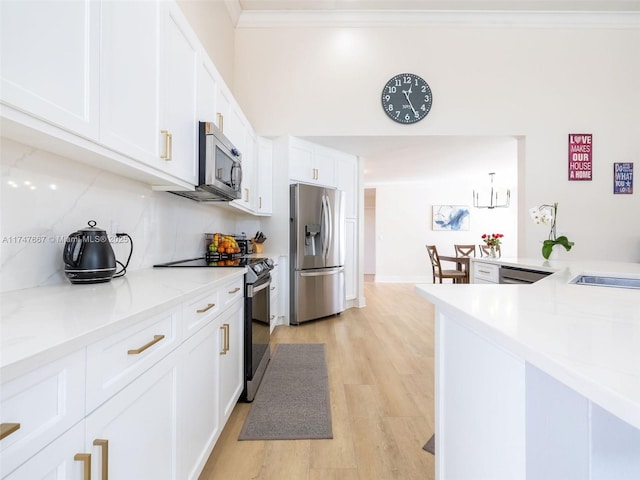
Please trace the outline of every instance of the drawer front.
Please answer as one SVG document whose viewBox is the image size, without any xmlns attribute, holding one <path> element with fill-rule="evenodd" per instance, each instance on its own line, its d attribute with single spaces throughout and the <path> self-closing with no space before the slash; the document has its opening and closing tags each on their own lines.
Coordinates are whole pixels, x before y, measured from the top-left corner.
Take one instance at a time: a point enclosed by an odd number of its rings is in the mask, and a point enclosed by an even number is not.
<svg viewBox="0 0 640 480">
<path fill-rule="evenodd" d="M 474 262 L 473 271 L 474 283 L 499 283 L 499 265 L 479 262 Z"/>
<path fill-rule="evenodd" d="M 220 294 L 221 309 L 225 309 L 227 307 L 236 300 L 244 297 L 244 280 L 243 276 L 229 282 L 220 288 Z"/>
<path fill-rule="evenodd" d="M 221 289 L 215 288 L 203 295 L 198 296 L 193 300 L 185 302 L 183 314 L 186 335 L 185 338 L 187 338 L 214 319 L 221 309 L 220 296 Z"/>
<path fill-rule="evenodd" d="M 84 383 L 85 379 L 85 350 L 83 349 L 15 380 L 1 385 L 0 423 L 2 423 L 3 437 L 0 441 L 0 477 L 4 478 L 6 474 L 12 471 L 83 418 L 85 413 Z"/>
<path fill-rule="evenodd" d="M 99 405 L 130 383 L 154 364 L 177 347 L 179 340 L 177 329 L 181 314 L 181 307 L 177 307 L 167 312 L 157 315 L 110 336 L 88 347 L 87 352 L 87 411 L 91 412 Z"/>
</svg>

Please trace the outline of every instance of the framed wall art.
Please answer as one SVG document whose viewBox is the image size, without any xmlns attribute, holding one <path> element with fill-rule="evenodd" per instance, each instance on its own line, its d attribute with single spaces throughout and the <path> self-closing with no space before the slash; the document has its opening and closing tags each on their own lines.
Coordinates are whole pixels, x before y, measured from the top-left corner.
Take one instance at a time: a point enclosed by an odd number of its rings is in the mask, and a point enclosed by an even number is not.
<svg viewBox="0 0 640 480">
<path fill-rule="evenodd" d="M 432 208 L 432 229 L 436 231 L 462 231 L 469 230 L 470 226 L 470 210 L 469 206 L 451 205 L 434 205 Z"/>
<path fill-rule="evenodd" d="M 614 163 L 614 177 L 613 194 L 633 194 L 633 162 L 622 162 L 620 163 Z"/>
</svg>

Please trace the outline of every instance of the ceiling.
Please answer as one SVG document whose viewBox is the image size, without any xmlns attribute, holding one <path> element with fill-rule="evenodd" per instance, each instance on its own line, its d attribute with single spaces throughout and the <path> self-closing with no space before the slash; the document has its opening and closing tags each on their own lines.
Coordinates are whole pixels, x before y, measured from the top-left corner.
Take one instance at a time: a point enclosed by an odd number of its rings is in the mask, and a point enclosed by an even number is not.
<svg viewBox="0 0 640 480">
<path fill-rule="evenodd" d="M 375 10 L 394 11 L 410 10 L 415 11 L 543 11 L 554 12 L 565 11 L 569 12 L 576 11 L 606 12 L 623 11 L 640 11 L 640 0 L 634 0 L 239 0 L 239 5 L 242 11 L 303 11 L 315 10 L 319 11 L 336 10 L 367 11 Z"/>
<path fill-rule="evenodd" d="M 504 173 L 511 179 L 515 178 L 517 169 L 517 156 L 514 137 L 502 136 L 457 136 L 431 135 L 429 136 L 386 136 L 300 137 L 306 140 L 364 158 L 364 182 L 366 186 L 394 183 L 422 183 L 436 178 L 459 177 L 463 171 L 465 176 L 476 178 L 483 182 L 488 181 L 487 173 L 498 172 L 496 180 Z"/>
</svg>

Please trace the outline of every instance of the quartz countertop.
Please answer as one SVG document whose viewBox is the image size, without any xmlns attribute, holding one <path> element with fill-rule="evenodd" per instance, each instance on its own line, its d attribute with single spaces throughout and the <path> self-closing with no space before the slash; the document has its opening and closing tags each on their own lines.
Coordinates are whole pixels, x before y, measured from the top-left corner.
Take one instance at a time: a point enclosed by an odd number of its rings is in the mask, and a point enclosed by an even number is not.
<svg viewBox="0 0 640 480">
<path fill-rule="evenodd" d="M 0 323 L 0 377 L 3 382 L 25 373 L 42 364 L 77 350 L 121 328 L 143 316 L 162 312 L 181 303 L 185 295 L 197 294 L 217 285 L 241 276 L 246 272 L 246 268 L 151 268 L 129 272 L 123 277 L 113 279 L 107 283 L 84 285 L 67 283 L 44 287 L 26 289 L 3 293 L 0 297 L 2 312 Z"/>
<path fill-rule="evenodd" d="M 445 309 L 472 330 L 540 369 L 635 427 L 640 429 L 640 290 L 633 289 L 570 284 L 570 280 L 581 274 L 600 274 L 640 278 L 640 264 L 599 261 L 550 261 L 520 258 L 477 258 L 473 260 L 555 272 L 536 283 L 527 285 L 471 284 L 422 284 L 415 286 L 418 293 L 435 304 L 437 308 Z"/>
</svg>

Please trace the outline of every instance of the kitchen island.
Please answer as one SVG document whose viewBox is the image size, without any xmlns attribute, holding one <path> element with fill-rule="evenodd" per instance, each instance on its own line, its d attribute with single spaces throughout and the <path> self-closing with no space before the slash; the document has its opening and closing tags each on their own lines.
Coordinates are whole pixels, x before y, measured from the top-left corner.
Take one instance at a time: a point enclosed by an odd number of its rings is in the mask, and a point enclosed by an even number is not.
<svg viewBox="0 0 640 480">
<path fill-rule="evenodd" d="M 640 264 L 587 261 L 542 261 L 522 259 L 494 259 L 495 263 L 555 272 L 549 276 L 531 285 L 451 284 L 417 285 L 416 291 L 436 306 L 436 478 L 451 480 L 460 479 L 640 479 L 640 290 L 571 284 L 572 279 L 581 274 L 610 274 L 615 276 L 640 277 Z"/>
</svg>

